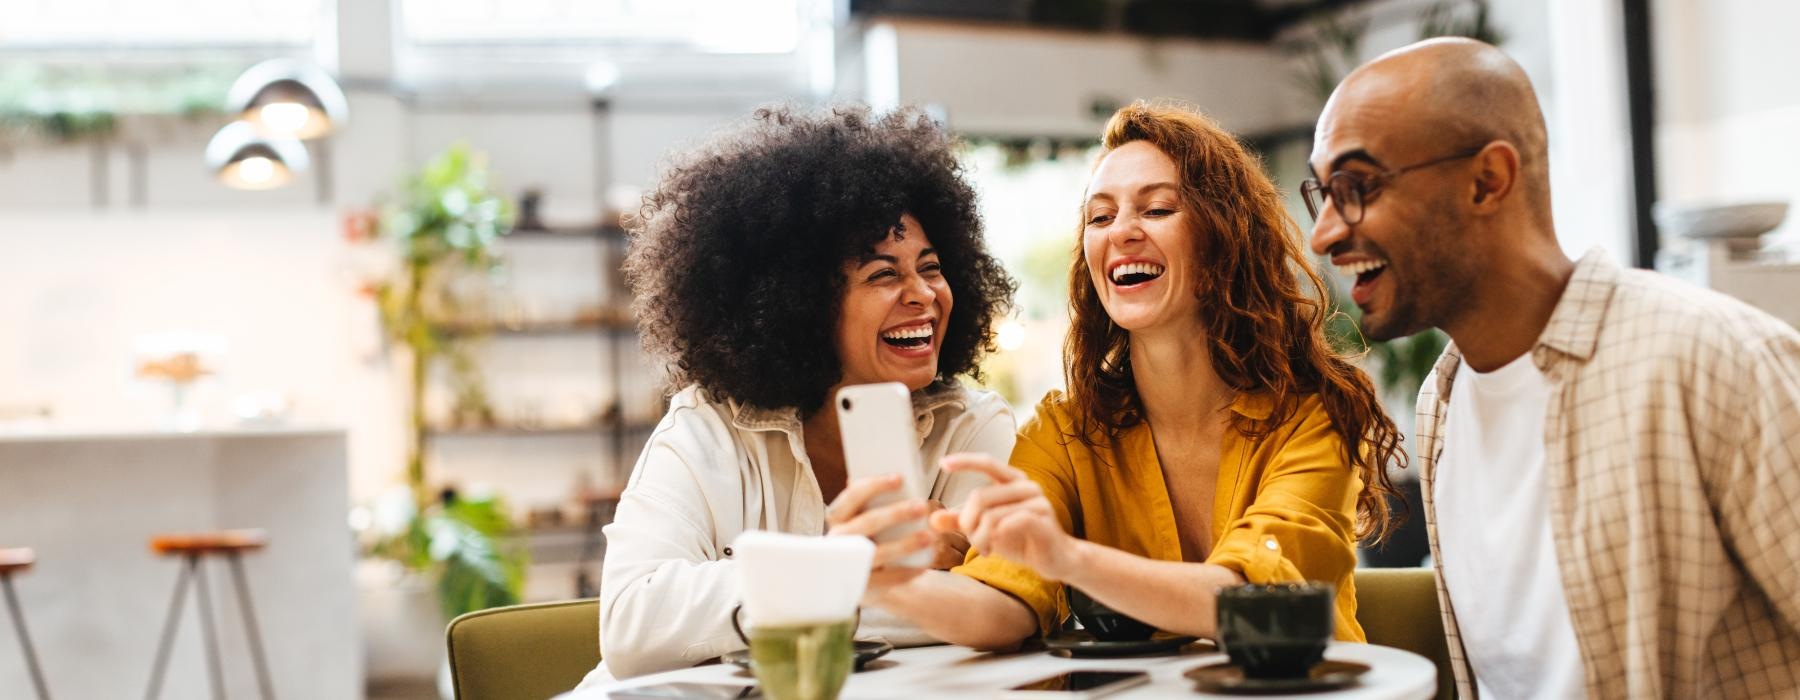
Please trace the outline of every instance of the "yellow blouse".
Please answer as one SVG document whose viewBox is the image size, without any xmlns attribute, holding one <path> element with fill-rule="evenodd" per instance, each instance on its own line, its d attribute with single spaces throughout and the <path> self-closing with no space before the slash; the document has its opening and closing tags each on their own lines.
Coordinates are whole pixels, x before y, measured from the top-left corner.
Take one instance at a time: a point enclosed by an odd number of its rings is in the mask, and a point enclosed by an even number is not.
<svg viewBox="0 0 1800 700">
<path fill-rule="evenodd" d="M 1214 547 L 1206 562 L 1232 569 L 1252 583 L 1319 581 L 1336 585 L 1336 638 L 1362 642 L 1365 636 L 1355 618 L 1355 502 L 1363 484 L 1344 458 L 1343 446 L 1318 396 L 1306 397 L 1287 421 L 1263 439 L 1252 442 L 1228 427 L 1223 440 L 1211 524 Z M 1040 484 L 1066 531 L 1086 540 L 1157 560 L 1185 561 L 1171 502 L 1149 426 L 1144 422 L 1125 432 L 1105 457 L 1074 438 L 1074 406 L 1057 390 L 1042 399 L 1033 418 L 1022 427 L 1010 462 Z M 1038 614 L 1041 633 L 1048 635 L 1069 614 L 1061 583 L 1044 579 L 1024 565 L 971 552 L 964 564 L 953 569 L 1021 599 Z M 1268 395 L 1243 394 L 1230 408 L 1252 419 L 1266 419 L 1273 408 Z"/>
</svg>

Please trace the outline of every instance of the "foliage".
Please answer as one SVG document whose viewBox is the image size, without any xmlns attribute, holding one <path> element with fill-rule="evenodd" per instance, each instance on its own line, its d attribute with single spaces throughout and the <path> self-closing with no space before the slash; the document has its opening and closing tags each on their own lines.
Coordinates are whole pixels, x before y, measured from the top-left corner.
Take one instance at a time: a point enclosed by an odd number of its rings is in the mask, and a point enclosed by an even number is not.
<svg viewBox="0 0 1800 700">
<path fill-rule="evenodd" d="M 459 143 L 427 162 L 422 169 L 404 180 L 398 201 L 387 207 L 375 229 L 375 238 L 391 243 L 399 262 L 388 274 L 370 285 L 388 338 L 410 350 L 412 369 L 409 386 L 409 484 L 422 505 L 429 487 L 425 469 L 423 443 L 423 400 L 428 367 L 436 360 L 449 359 L 460 393 L 471 393 L 469 387 L 479 385 L 478 368 L 456 341 L 447 320 L 456 314 L 459 304 L 453 286 L 460 276 L 489 273 L 499 266 L 493 245 L 513 223 L 509 202 L 490 186 L 485 159 Z"/>
<path fill-rule="evenodd" d="M 1406 337 L 1371 343 L 1362 335 L 1360 327 L 1360 310 L 1354 303 L 1343 303 L 1342 294 L 1333 283 L 1328 283 L 1333 311 L 1327 322 L 1327 335 L 1336 350 L 1352 354 L 1366 353 L 1374 358 L 1379 368 L 1375 378 L 1381 390 L 1388 398 L 1402 400 L 1410 404 L 1446 346 L 1448 339 L 1440 330 L 1431 329 Z"/>
<path fill-rule="evenodd" d="M 1344 76 L 1361 62 L 1362 40 L 1370 25 L 1367 16 L 1322 11 L 1309 23 L 1314 33 L 1312 41 L 1300 43 L 1289 48 L 1303 62 L 1297 79 L 1306 91 L 1317 98 L 1322 105 Z"/>
<path fill-rule="evenodd" d="M 18 61 L 0 65 L 0 142 L 40 138 L 57 144 L 110 137 L 118 128 L 121 117 L 128 115 L 175 115 L 191 118 L 219 113 L 228 89 L 243 66 L 227 63 L 211 63 L 173 67 L 158 64 L 136 65 L 63 64 L 41 61 Z"/>
<path fill-rule="evenodd" d="M 1476 39 L 1492 45 L 1499 45 L 1505 41 L 1505 35 L 1491 24 L 1488 4 L 1483 0 L 1470 0 L 1463 2 L 1452 0 L 1439 0 L 1425 9 L 1420 17 L 1419 39 L 1449 36 L 1458 36 Z M 1465 6 L 1473 6 L 1468 11 L 1459 10 Z"/>
<path fill-rule="evenodd" d="M 352 215 L 345 230 L 352 242 L 386 243 L 395 262 L 365 288 L 374 297 L 386 336 L 409 355 L 408 398 L 408 481 L 416 513 L 400 534 L 374 545 L 372 553 L 394 559 L 416 570 L 436 570 L 440 601 L 446 616 L 519 602 L 529 553 L 514 538 L 512 524 L 499 500 L 491 498 L 458 498 L 452 490 L 429 502 L 424 444 L 424 395 L 429 366 L 446 360 L 459 396 L 481 394 L 479 368 L 463 343 L 470 336 L 454 334 L 449 324 L 458 312 L 457 282 L 492 272 L 499 264 L 493 245 L 513 223 L 510 204 L 490 185 L 485 159 L 459 143 L 428 161 L 419 171 L 404 178 L 397 198 L 377 217 L 372 214 Z"/>
<path fill-rule="evenodd" d="M 521 599 L 529 554 L 522 542 L 517 541 L 503 504 L 493 497 L 461 498 L 448 490 L 439 501 L 414 518 L 400 535 L 375 544 L 373 553 L 402 563 L 413 570 L 436 571 L 439 600 L 446 620 L 471 611 L 517 604 Z"/>
</svg>

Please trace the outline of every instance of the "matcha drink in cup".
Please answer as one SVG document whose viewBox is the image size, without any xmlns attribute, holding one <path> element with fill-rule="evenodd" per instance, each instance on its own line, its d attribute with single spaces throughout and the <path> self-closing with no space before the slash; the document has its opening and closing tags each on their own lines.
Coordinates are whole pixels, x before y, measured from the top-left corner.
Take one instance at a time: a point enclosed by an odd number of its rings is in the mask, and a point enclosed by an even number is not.
<svg viewBox="0 0 1800 700">
<path fill-rule="evenodd" d="M 765 696 L 774 700 L 830 700 L 836 698 L 853 667 L 853 640 L 858 621 L 858 604 L 864 592 L 874 554 L 874 543 L 865 537 L 845 536 L 816 537 L 752 531 L 739 536 L 733 544 L 743 582 L 742 633 L 749 648 L 751 667 Z"/>
</svg>

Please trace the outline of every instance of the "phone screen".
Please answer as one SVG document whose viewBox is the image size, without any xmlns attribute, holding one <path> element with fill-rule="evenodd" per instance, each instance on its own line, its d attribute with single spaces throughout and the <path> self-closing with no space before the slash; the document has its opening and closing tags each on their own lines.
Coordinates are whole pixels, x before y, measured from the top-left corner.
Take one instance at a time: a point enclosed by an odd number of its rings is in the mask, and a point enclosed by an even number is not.
<svg viewBox="0 0 1800 700">
<path fill-rule="evenodd" d="M 743 698 L 762 698 L 757 686 L 704 683 L 677 682 L 609 691 L 606 697 L 621 700 L 661 700 L 684 699 L 707 700 L 733 700 Z"/>
<path fill-rule="evenodd" d="M 1147 678 L 1147 673 L 1140 671 L 1084 671 L 1067 672 L 1014 687 L 1012 690 L 1023 691 L 1053 691 L 1080 692 L 1100 689 L 1117 684 L 1128 685 L 1127 681 Z"/>
</svg>

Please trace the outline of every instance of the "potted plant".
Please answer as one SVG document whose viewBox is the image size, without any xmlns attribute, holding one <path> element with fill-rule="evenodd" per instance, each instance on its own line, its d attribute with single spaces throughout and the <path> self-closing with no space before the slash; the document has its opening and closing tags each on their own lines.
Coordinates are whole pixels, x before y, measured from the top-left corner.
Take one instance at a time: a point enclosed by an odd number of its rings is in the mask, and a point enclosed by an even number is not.
<svg viewBox="0 0 1800 700">
<path fill-rule="evenodd" d="M 395 562 L 412 575 L 432 580 L 441 617 L 427 627 L 441 632 L 443 623 L 462 613 L 520 602 L 528 556 L 500 499 L 489 495 L 471 495 L 437 485 L 430 478 L 425 447 L 427 387 L 434 365 L 446 369 L 460 401 L 482 397 L 480 371 L 467 345 L 477 335 L 461 321 L 470 280 L 480 282 L 499 266 L 493 243 L 512 225 L 512 212 L 506 200 L 490 185 L 485 159 L 460 143 L 440 153 L 404 179 L 396 197 L 384 207 L 347 216 L 344 235 L 378 259 L 360 290 L 373 300 L 385 341 L 386 356 L 405 367 L 406 496 L 379 503 L 364 534 L 369 554 Z M 441 635 L 433 642 L 441 654 Z"/>
</svg>

